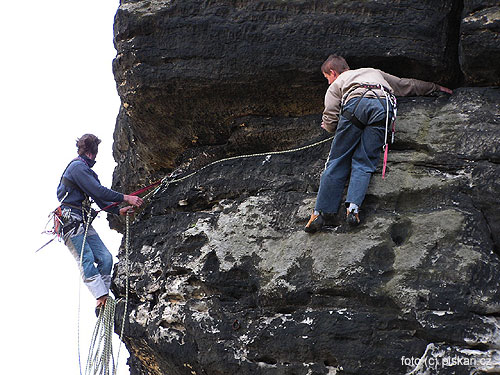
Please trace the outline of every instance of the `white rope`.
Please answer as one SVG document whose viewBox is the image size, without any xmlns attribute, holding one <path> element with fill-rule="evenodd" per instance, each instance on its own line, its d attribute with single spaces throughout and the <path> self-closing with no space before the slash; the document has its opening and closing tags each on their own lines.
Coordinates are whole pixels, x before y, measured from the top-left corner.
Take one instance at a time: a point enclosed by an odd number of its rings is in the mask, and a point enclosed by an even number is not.
<svg viewBox="0 0 500 375">
<path fill-rule="evenodd" d="M 81 367 L 80 332 L 80 323 L 81 301 L 81 283 L 79 278 L 78 299 L 78 306 L 77 329 L 78 351 L 79 366 L 80 374 L 82 374 Z M 89 206 L 88 215 L 85 230 L 83 239 L 80 253 L 80 257 L 79 268 L 82 276 L 85 277 L 83 267 L 83 253 L 86 241 L 87 236 L 91 221 L 92 212 Z M 82 218 L 85 214 L 82 209 Z"/>
<path fill-rule="evenodd" d="M 331 136 L 327 138 L 309 145 L 304 146 L 288 150 L 267 152 L 243 155 L 224 158 L 210 163 L 195 171 L 183 177 L 171 180 L 168 179 L 170 175 L 163 178 L 159 186 L 146 196 L 154 196 L 158 191 L 164 192 L 169 184 L 181 182 L 197 174 L 203 170 L 212 166 L 223 162 L 235 160 L 240 159 L 256 157 L 272 155 L 279 155 L 301 151 L 310 148 L 315 147 L 331 140 L 335 137 Z"/>
<path fill-rule="evenodd" d="M 127 211 L 126 220 L 125 248 L 125 270 L 126 274 L 125 289 L 125 304 L 120 335 L 120 341 L 117 355 L 115 371 L 114 370 L 113 375 L 116 375 L 120 353 L 121 348 L 123 340 L 124 329 L 127 315 L 128 311 L 129 287 L 129 278 L 130 274 L 129 263 L 130 234 L 130 215 Z"/>
</svg>

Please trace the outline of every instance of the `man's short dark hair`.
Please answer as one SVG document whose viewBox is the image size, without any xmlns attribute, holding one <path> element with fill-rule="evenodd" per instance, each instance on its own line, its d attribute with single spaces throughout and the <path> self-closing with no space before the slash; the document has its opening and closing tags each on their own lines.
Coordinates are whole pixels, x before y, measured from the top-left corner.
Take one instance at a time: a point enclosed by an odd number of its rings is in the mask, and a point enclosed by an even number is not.
<svg viewBox="0 0 500 375">
<path fill-rule="evenodd" d="M 82 156 L 83 155 L 87 153 L 90 153 L 94 155 L 97 155 L 98 149 L 98 145 L 100 144 L 101 140 L 96 136 L 92 134 L 84 134 L 84 135 L 76 140 L 76 146 L 78 149 L 78 155 Z"/>
<path fill-rule="evenodd" d="M 343 57 L 335 55 L 330 55 L 327 59 L 322 65 L 321 69 L 323 73 L 328 73 L 332 70 L 340 74 L 350 69 L 346 61 Z"/>
</svg>

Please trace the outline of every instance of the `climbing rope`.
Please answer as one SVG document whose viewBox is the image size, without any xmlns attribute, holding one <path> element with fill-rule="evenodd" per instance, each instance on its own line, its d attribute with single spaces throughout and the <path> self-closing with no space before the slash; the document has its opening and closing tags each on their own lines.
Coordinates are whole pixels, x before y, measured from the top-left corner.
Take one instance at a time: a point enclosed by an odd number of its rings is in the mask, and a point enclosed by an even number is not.
<svg viewBox="0 0 500 375">
<path fill-rule="evenodd" d="M 178 170 L 176 170 L 159 180 L 130 194 L 134 196 L 150 190 L 152 190 L 141 198 L 145 201 L 154 196 L 159 192 L 163 193 L 171 183 L 178 183 L 190 178 L 205 169 L 218 164 L 228 161 L 240 159 L 264 156 L 277 155 L 298 152 L 310 148 L 312 148 L 332 140 L 335 136 L 330 136 L 330 137 L 314 143 L 300 147 L 288 150 L 266 152 L 242 155 L 224 158 L 212 162 L 189 174 L 179 178 L 173 179 L 171 178 L 177 174 Z M 118 201 L 103 208 L 98 212 L 103 211 L 119 204 Z"/>
<path fill-rule="evenodd" d="M 123 337 L 126 318 L 128 311 L 129 287 L 130 272 L 129 263 L 130 236 L 130 215 L 131 214 L 127 213 L 126 218 L 126 223 L 125 246 L 125 272 L 126 276 L 125 285 L 125 303 L 123 316 L 122 321 L 122 325 L 120 335 L 120 340 L 116 362 L 118 366 L 118 361 L 120 353 L 121 346 L 123 341 Z"/>
<path fill-rule="evenodd" d="M 81 273 L 84 277 L 83 264 L 83 253 L 87 237 L 88 232 L 92 218 L 92 211 L 89 206 L 87 221 L 86 222 L 84 234 L 80 253 L 80 257 L 79 268 Z M 78 353 L 79 365 L 80 375 L 82 374 L 81 367 L 80 332 L 80 326 L 81 304 L 81 282 L 79 282 L 78 295 L 78 310 L 77 331 L 78 349 Z M 82 211 L 82 217 L 86 214 Z"/>
<path fill-rule="evenodd" d="M 224 162 L 229 161 L 240 159 L 264 156 L 279 155 L 297 152 L 312 148 L 331 140 L 335 137 L 330 135 L 330 137 L 314 143 L 300 147 L 288 150 L 266 152 L 242 155 L 230 157 L 225 158 L 214 161 L 187 175 L 176 179 L 169 179 L 172 174 L 169 175 L 163 178 L 158 186 L 151 192 L 147 194 L 144 198 L 151 196 L 155 196 L 157 192 L 163 193 L 170 184 L 174 183 L 178 183 L 190 178 L 195 175 L 207 168 Z"/>
</svg>

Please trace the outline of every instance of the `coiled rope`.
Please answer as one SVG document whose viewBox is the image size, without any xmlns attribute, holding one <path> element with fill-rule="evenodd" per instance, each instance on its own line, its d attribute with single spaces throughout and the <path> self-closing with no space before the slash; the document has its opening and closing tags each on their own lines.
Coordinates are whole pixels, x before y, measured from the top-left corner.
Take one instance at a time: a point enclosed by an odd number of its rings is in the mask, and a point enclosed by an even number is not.
<svg viewBox="0 0 500 375">
<path fill-rule="evenodd" d="M 120 342 L 116 359 L 114 360 L 112 344 L 112 340 L 114 329 L 114 319 L 116 307 L 116 302 L 110 295 L 107 299 L 104 308 L 100 308 L 98 317 L 91 340 L 85 374 L 88 375 L 107 375 L 111 374 L 116 375 L 118 369 L 118 365 L 128 307 L 129 289 L 129 266 L 130 230 L 130 213 L 127 213 L 126 218 L 125 249 L 125 304 L 120 335 L 119 338 Z M 110 372 L 110 362 L 112 365 L 112 372 Z"/>
<path fill-rule="evenodd" d="M 94 375 L 101 374 L 103 375 L 116 374 L 117 367 L 113 358 L 112 342 L 114 327 L 115 301 L 112 297 L 108 297 L 104 306 L 104 308 L 101 308 L 99 314 L 94 330 L 91 341 L 85 375 Z M 109 366 L 111 360 L 113 370 L 111 373 Z"/>
</svg>

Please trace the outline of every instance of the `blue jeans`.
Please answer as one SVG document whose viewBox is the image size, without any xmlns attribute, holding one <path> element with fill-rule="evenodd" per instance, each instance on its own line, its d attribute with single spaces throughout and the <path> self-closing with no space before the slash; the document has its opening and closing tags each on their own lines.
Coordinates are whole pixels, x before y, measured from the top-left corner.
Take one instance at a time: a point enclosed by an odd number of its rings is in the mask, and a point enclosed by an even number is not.
<svg viewBox="0 0 500 375">
<path fill-rule="evenodd" d="M 346 203 L 354 203 L 359 206 L 362 204 L 369 184 L 372 173 L 376 170 L 380 154 L 384 144 L 385 132 L 385 126 L 367 126 L 362 130 L 341 115 L 332 144 L 330 154 L 321 178 L 315 209 L 322 213 L 332 214 L 337 213 L 341 200 L 345 184 L 350 173 L 350 178 L 346 200 Z M 345 105 L 345 109 L 353 111 L 356 106 L 355 116 L 364 124 L 371 124 L 386 118 L 385 97 L 382 104 L 377 98 L 353 98 Z M 389 120 L 392 116 L 392 107 L 389 103 Z"/>
<path fill-rule="evenodd" d="M 82 244 L 84 236 L 84 226 L 82 223 L 76 233 L 71 233 L 64 241 L 80 266 L 80 255 L 82 254 L 81 264 L 82 266 L 81 270 L 84 282 L 96 299 L 108 293 L 110 288 L 113 262 L 112 256 L 92 226 L 90 226 L 82 253 Z"/>
<path fill-rule="evenodd" d="M 85 245 L 83 250 L 82 265 L 84 277 L 88 279 L 97 275 L 110 275 L 112 270 L 113 260 L 111 254 L 100 238 L 98 234 L 87 236 Z M 71 241 L 80 254 L 81 251 L 82 243 L 84 234 L 82 234 L 72 237 L 71 236 Z"/>
</svg>

